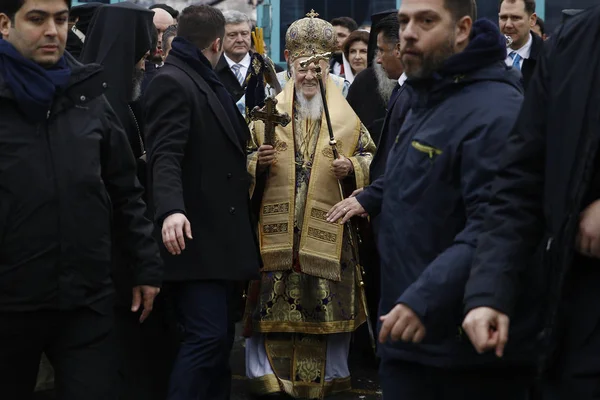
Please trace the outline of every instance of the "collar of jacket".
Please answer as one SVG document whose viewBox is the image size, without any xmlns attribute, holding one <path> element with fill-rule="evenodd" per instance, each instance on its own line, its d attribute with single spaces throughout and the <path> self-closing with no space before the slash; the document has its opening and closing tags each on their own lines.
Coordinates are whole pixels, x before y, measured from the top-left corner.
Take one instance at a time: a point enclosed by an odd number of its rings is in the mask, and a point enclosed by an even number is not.
<svg viewBox="0 0 600 400">
<path fill-rule="evenodd" d="M 65 52 L 65 57 L 69 66 L 72 71 L 70 80 L 65 90 L 60 93 L 56 96 L 52 111 L 54 114 L 70 106 L 84 106 L 89 102 L 104 94 L 108 86 L 103 77 L 101 65 L 93 64 L 83 65 L 67 52 Z M 14 100 L 14 96 L 8 88 L 0 74 L 0 98 Z"/>
<path fill-rule="evenodd" d="M 529 59 L 536 60 L 537 60 L 544 46 L 544 40 L 536 34 L 532 32 L 531 31 L 532 37 L 532 45 L 531 47 Z"/>
<path fill-rule="evenodd" d="M 232 71 L 226 59 L 225 58 L 225 54 L 223 53 L 216 67 L 215 68 L 215 72 L 220 72 L 224 70 Z M 249 52 L 250 57 L 252 57 L 253 53 L 254 52 L 250 51 Z"/>
</svg>

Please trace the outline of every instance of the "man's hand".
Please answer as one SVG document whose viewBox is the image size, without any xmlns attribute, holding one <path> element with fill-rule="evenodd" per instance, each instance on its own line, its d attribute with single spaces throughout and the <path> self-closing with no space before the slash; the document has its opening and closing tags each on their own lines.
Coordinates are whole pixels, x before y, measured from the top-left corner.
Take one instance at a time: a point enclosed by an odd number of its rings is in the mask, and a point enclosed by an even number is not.
<svg viewBox="0 0 600 400">
<path fill-rule="evenodd" d="M 462 325 L 464 330 L 467 334 L 478 353 L 483 353 L 490 350 L 495 350 L 497 357 L 503 356 L 505 346 L 508 340 L 509 324 L 509 317 L 502 313 L 491 308 L 485 307 L 480 307 L 472 310 L 468 313 Z"/>
<path fill-rule="evenodd" d="M 156 287 L 141 285 L 143 286 L 137 286 L 133 288 L 133 295 L 131 311 L 135 313 L 139 310 L 143 303 L 143 310 L 139 320 L 142 324 L 150 314 L 153 308 L 153 304 L 156 297 L 160 292 L 160 288 Z"/>
<path fill-rule="evenodd" d="M 579 231 L 576 238 L 576 250 L 582 254 L 589 257 L 600 258 L 600 200 L 597 200 L 586 208 L 581 214 L 580 218 Z"/>
<path fill-rule="evenodd" d="M 392 341 L 397 341 L 401 340 L 405 342 L 420 343 L 426 335 L 426 330 L 419 317 L 407 306 L 403 304 L 399 304 L 394 307 L 390 313 L 379 318 L 383 322 L 380 333 L 379 338 L 380 343 L 385 343 L 389 335 Z"/>
<path fill-rule="evenodd" d="M 263 170 L 271 165 L 275 162 L 276 156 L 276 151 L 273 146 L 267 145 L 261 145 L 258 150 L 258 165 L 259 169 Z"/>
<path fill-rule="evenodd" d="M 189 240 L 193 240 L 192 236 L 191 225 L 185 215 L 180 213 L 176 213 L 169 216 L 163 221 L 162 234 L 163 243 L 171 255 L 180 255 L 183 250 L 185 250 L 186 244 L 185 245 L 184 231 L 186 236 Z"/>
<path fill-rule="evenodd" d="M 365 210 L 355 197 L 350 197 L 338 203 L 330 210 L 326 216 L 328 222 L 333 223 L 337 221 L 343 217 L 340 223 L 345 224 L 348 220 L 357 215 L 364 217 L 368 216 Z"/>
<path fill-rule="evenodd" d="M 332 170 L 337 180 L 344 179 L 353 172 L 353 165 L 351 161 L 346 157 L 340 156 L 340 158 L 336 159 L 332 162 Z"/>
</svg>

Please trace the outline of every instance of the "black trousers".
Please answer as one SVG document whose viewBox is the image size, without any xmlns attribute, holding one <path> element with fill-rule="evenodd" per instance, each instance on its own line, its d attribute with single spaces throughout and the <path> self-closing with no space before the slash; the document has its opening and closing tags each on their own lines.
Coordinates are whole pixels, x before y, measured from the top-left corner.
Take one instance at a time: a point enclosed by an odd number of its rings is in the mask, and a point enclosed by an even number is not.
<svg viewBox="0 0 600 400">
<path fill-rule="evenodd" d="M 140 313 L 133 313 L 128 309 L 122 306 L 115 308 L 115 326 L 118 352 L 119 356 L 119 400 L 165 400 L 167 396 L 169 378 L 178 347 L 178 336 L 169 311 L 166 306 L 164 292 L 162 292 L 155 300 L 153 311 L 144 323 L 140 324 L 139 319 Z"/>
<path fill-rule="evenodd" d="M 542 389 L 544 400 L 585 400 L 600 399 L 600 261 L 583 260 L 580 256 L 572 268 L 563 300 L 560 325 L 561 329 L 558 340 L 557 351 L 549 369 L 543 378 Z"/>
<path fill-rule="evenodd" d="M 231 371 L 229 359 L 235 333 L 234 321 L 230 313 L 234 287 L 233 283 L 220 281 L 195 281 L 168 285 L 177 309 L 177 318 L 183 332 L 183 338 L 171 376 L 168 400 L 229 400 L 231 391 Z"/>
<path fill-rule="evenodd" d="M 84 308 L 72 311 L 49 311 L 0 313 L 0 398 L 9 400 L 28 400 L 32 398 L 42 352 L 46 353 L 55 370 L 55 387 L 58 400 L 114 400 L 116 396 L 116 354 L 114 346 L 114 335 L 112 305 L 96 309 Z"/>
<path fill-rule="evenodd" d="M 500 370 L 494 371 L 477 369 L 469 370 L 451 370 L 435 368 L 401 361 L 382 360 L 380 367 L 380 377 L 384 400 L 528 400 L 531 387 L 535 376 L 534 371 L 526 370 Z"/>
</svg>

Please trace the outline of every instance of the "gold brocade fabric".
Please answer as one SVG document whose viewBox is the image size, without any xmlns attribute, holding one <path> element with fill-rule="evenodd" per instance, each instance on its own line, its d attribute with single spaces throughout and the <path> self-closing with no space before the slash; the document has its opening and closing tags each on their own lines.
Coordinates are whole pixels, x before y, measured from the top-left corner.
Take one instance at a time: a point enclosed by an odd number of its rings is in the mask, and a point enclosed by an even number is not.
<svg viewBox="0 0 600 400">
<path fill-rule="evenodd" d="M 292 105 L 293 81 L 289 81 L 279 98 L 278 112 L 288 112 L 294 119 L 285 132 L 279 128 L 276 133 L 277 160 L 270 173 L 261 211 L 273 219 L 267 222 L 273 224 L 280 220 L 293 230 L 288 243 L 282 242 L 281 249 L 289 247 L 289 252 L 279 254 L 287 259 L 265 257 L 265 220 L 261 224 L 261 250 L 265 264 L 260 281 L 251 282 L 246 310 L 245 324 L 254 333 L 265 334 L 265 350 L 275 374 L 251 381 L 253 392 L 260 395 L 283 391 L 297 398 L 321 398 L 325 395 L 350 389 L 350 378 L 325 382 L 327 334 L 354 332 L 366 320 L 357 282 L 357 263 L 347 234 L 342 230 L 339 255 L 335 255 L 339 272 L 335 279 L 326 279 L 313 272 L 321 267 L 301 258 L 303 233 L 312 226 L 306 223 L 308 217 L 316 215 L 310 198 L 331 196 L 321 207 L 325 213 L 341 199 L 337 187 L 337 182 L 331 171 L 332 156 L 324 120 L 302 120 Z M 329 106 L 332 110 L 333 126 L 338 128 L 341 153 L 353 163 L 356 186 L 361 188 L 368 183 L 368 172 L 375 146 L 368 132 L 336 87 L 328 93 Z M 257 161 L 257 150 L 264 137 L 264 125 L 259 121 L 251 126 L 252 138 L 249 148 L 248 167 L 251 174 L 255 177 Z M 273 184 L 272 180 L 278 182 L 276 196 L 292 195 L 285 205 L 270 198 L 269 185 Z M 317 177 L 330 179 L 327 184 L 315 185 L 313 180 Z M 282 152 L 291 151 L 291 159 L 281 157 Z M 283 160 L 290 166 L 282 173 Z M 332 87 L 336 84 L 329 78 L 327 86 Z M 319 164 L 314 162 L 317 157 L 325 160 Z M 274 260 L 280 265 L 268 265 Z"/>
<path fill-rule="evenodd" d="M 294 334 L 273 334 L 266 337 L 265 344 L 265 349 L 270 363 L 275 374 L 262 377 L 251 381 L 251 392 L 259 396 L 281 392 L 285 392 L 295 398 L 315 399 L 351 389 L 351 377 L 324 382 L 327 348 L 327 340 L 325 336 Z"/>
<path fill-rule="evenodd" d="M 319 120 L 300 120 L 295 109 L 294 82 L 290 80 L 286 85 L 284 91 L 277 96 L 277 109 L 279 113 L 287 113 L 293 116 L 295 122 L 285 127 L 278 126 L 275 131 L 276 141 L 274 145 L 277 152 L 275 163 L 270 167 L 259 217 L 259 236 L 265 271 L 282 271 L 292 269 L 297 258 L 301 270 L 310 275 L 331 280 L 340 280 L 340 266 L 344 235 L 344 226 L 327 222 L 325 216 L 329 209 L 342 199 L 338 182 L 332 171 L 333 153 L 330 145 L 327 124 L 323 124 L 324 116 Z M 327 100 L 330 105 L 331 121 L 339 153 L 353 162 L 355 186 L 359 189 L 369 182 L 369 167 L 375 147 L 370 136 L 339 90 L 327 90 Z M 256 149 L 264 142 L 264 122 L 258 121 L 252 125 L 252 153 L 249 157 L 249 172 L 254 176 L 256 172 Z M 294 236 L 299 231 L 301 240 L 298 249 L 294 248 Z M 327 86 L 333 88 L 334 84 L 329 77 Z"/>
</svg>

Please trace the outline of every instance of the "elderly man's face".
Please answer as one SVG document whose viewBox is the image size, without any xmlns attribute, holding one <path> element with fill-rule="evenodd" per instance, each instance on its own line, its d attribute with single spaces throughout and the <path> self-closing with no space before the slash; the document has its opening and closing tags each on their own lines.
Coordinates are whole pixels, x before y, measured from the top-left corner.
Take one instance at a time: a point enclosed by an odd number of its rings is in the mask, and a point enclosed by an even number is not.
<svg viewBox="0 0 600 400">
<path fill-rule="evenodd" d="M 293 62 L 293 77 L 295 84 L 295 89 L 303 94 L 306 99 L 310 100 L 320 92 L 315 63 L 303 68 L 300 63 L 308 59 L 307 57 L 300 57 Z M 322 60 L 320 63 L 321 69 L 323 72 L 323 80 L 326 82 L 328 74 L 328 63 Z"/>
<path fill-rule="evenodd" d="M 225 36 L 223 44 L 224 50 L 227 56 L 233 60 L 236 61 L 243 59 L 249 51 L 251 46 L 251 26 L 247 23 L 242 23 L 238 24 L 227 24 L 225 27 Z"/>
</svg>

